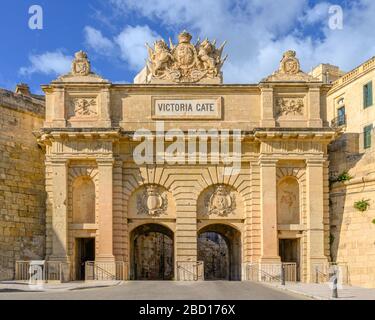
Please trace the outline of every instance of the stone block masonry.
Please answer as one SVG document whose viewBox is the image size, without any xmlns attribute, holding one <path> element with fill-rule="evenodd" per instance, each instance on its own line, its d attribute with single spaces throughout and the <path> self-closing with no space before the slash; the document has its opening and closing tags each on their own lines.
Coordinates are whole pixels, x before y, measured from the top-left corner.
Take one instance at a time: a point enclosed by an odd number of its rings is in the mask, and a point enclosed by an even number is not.
<svg viewBox="0 0 375 320">
<path fill-rule="evenodd" d="M 44 102 L 40 97 L 27 96 L 0 89 L 0 280 L 14 279 L 15 260 L 44 259 L 45 237 L 45 192 L 44 157 L 43 152 L 39 146 L 33 132 L 41 127 L 44 119 Z"/>
</svg>

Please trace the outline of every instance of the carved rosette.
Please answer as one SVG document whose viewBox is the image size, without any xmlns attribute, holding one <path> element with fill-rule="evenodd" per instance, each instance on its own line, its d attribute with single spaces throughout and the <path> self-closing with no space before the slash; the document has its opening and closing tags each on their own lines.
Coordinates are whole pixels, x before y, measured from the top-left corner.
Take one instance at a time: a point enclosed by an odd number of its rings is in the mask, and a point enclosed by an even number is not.
<svg viewBox="0 0 375 320">
<path fill-rule="evenodd" d="M 138 215 L 159 216 L 163 214 L 167 214 L 168 200 L 166 191 L 163 192 L 157 185 L 147 185 L 143 193 L 137 196 L 137 207 Z"/>
<path fill-rule="evenodd" d="M 299 115 L 303 115 L 304 113 L 304 102 L 302 98 L 277 98 L 276 102 L 277 106 L 277 114 L 278 116 Z"/>
<path fill-rule="evenodd" d="M 214 79 L 220 76 L 222 66 L 227 57 L 222 59 L 222 54 L 225 43 L 218 49 L 216 47 L 216 42 L 211 42 L 206 39 L 202 42 L 198 41 L 195 45 L 191 44 L 192 35 L 185 31 L 179 35 L 179 43 L 175 46 L 170 39 L 170 46 L 167 45 L 164 40 L 155 41 L 153 49 L 147 43 L 149 57 L 147 66 L 151 73 L 153 79 L 166 80 L 177 83 L 198 82 L 204 78 Z"/>
<path fill-rule="evenodd" d="M 96 106 L 97 108 L 97 102 L 95 98 L 75 98 L 71 100 L 72 108 L 74 111 L 75 116 L 93 116 L 97 115 Z"/>
<path fill-rule="evenodd" d="M 217 185 L 211 195 L 206 198 L 206 203 L 207 211 L 208 215 L 216 215 L 222 217 L 226 217 L 234 212 L 236 208 L 236 201 L 234 193 L 229 190 L 225 185 Z"/>
</svg>

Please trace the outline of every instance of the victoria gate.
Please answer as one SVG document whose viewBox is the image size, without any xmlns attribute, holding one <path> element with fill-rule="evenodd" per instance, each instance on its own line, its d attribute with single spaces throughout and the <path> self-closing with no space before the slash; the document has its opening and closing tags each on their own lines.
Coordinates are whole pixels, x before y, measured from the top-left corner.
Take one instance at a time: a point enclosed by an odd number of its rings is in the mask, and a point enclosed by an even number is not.
<svg viewBox="0 0 375 320">
<path fill-rule="evenodd" d="M 329 126 L 321 104 L 329 87 L 301 70 L 295 51 L 286 51 L 282 57 L 279 69 L 258 84 L 240 85 L 223 84 L 222 66 L 225 62 L 224 47 L 208 40 L 192 42 L 192 36 L 184 30 L 178 37 L 178 42 L 167 44 L 163 39 L 147 46 L 148 54 L 147 64 L 136 77 L 133 84 L 114 84 L 91 71 L 91 64 L 85 52 L 76 52 L 71 72 L 42 87 L 46 95 L 46 119 L 39 135 L 39 143 L 45 151 L 47 198 L 47 234 L 46 261 L 60 263 L 61 275 L 73 279 L 178 280 L 249 280 L 263 276 L 278 277 L 283 264 L 293 269 L 294 279 L 305 282 L 312 281 L 315 268 L 328 263 L 329 245 L 327 145 L 335 138 L 335 133 Z M 218 136 L 218 142 L 228 144 L 226 156 L 212 152 L 216 137 L 207 134 L 207 148 L 201 149 L 190 141 L 189 130 L 212 132 L 211 129 L 228 131 L 228 137 Z M 147 142 L 162 139 L 164 150 L 149 148 Z M 206 161 L 189 162 L 189 155 L 201 155 L 207 153 Z M 159 151 L 170 155 L 171 161 L 158 162 Z M 224 161 L 235 154 L 238 158 L 238 167 Z M 167 134 L 157 135 L 156 123 L 162 123 Z M 235 144 L 234 132 L 240 132 L 240 144 Z M 146 155 L 147 161 L 141 162 L 136 156 Z"/>
</svg>

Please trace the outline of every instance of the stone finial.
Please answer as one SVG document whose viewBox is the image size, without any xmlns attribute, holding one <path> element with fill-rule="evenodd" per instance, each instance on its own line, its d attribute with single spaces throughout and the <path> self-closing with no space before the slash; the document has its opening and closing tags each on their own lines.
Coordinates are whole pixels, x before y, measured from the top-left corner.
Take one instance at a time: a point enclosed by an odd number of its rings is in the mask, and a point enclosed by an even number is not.
<svg viewBox="0 0 375 320">
<path fill-rule="evenodd" d="M 25 96 L 31 96 L 30 88 L 29 88 L 28 84 L 24 83 L 20 83 L 16 85 L 15 93 L 17 94 L 21 94 Z"/>
<path fill-rule="evenodd" d="M 72 71 L 71 71 L 73 75 L 82 76 L 86 76 L 90 74 L 91 72 L 91 65 L 86 52 L 85 52 L 81 50 L 75 54 L 75 57 L 72 63 Z"/>
<path fill-rule="evenodd" d="M 94 73 L 91 69 L 91 65 L 90 61 L 86 52 L 81 50 L 76 52 L 71 66 L 71 71 L 64 75 L 62 75 L 57 79 L 52 82 L 94 82 L 109 83 L 109 81 L 103 78 L 99 75 Z"/>
<path fill-rule="evenodd" d="M 296 52 L 292 50 L 287 50 L 283 55 L 283 57 L 280 63 L 279 73 L 280 72 L 286 74 L 297 74 L 301 71 L 300 68 L 300 63 L 298 59 L 296 57 Z"/>
<path fill-rule="evenodd" d="M 146 68 L 136 78 L 137 83 L 222 83 L 222 74 L 221 69 L 227 57 L 222 58 L 225 42 L 218 48 L 216 48 L 216 41 L 211 42 L 206 38 L 202 43 L 199 39 L 195 45 L 191 43 L 192 37 L 187 31 L 183 31 L 178 36 L 178 43 L 176 46 L 171 40 L 169 45 L 163 40 L 159 40 L 154 43 L 153 48 L 146 44 L 148 51 L 148 59 Z"/>
<path fill-rule="evenodd" d="M 279 69 L 270 76 L 262 80 L 261 82 L 270 82 L 297 81 L 314 82 L 318 82 L 319 80 L 303 72 L 300 67 L 300 63 L 295 50 L 289 50 L 284 53 L 280 63 Z"/>
</svg>

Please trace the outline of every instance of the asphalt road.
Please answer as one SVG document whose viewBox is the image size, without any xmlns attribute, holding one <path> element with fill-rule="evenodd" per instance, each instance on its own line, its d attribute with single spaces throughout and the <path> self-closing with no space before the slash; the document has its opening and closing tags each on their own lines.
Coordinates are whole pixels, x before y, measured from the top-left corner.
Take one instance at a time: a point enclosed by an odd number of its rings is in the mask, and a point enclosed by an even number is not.
<svg viewBox="0 0 375 320">
<path fill-rule="evenodd" d="M 0 300 L 301 300 L 306 299 L 305 297 L 270 288 L 257 283 L 245 282 L 235 282 L 217 281 L 193 282 L 154 281 L 131 281 L 116 286 L 96 288 L 70 290 L 66 291 L 56 290 L 45 292 L 34 292 L 16 291 L 12 292 L 12 290 L 0 291 Z"/>
</svg>

